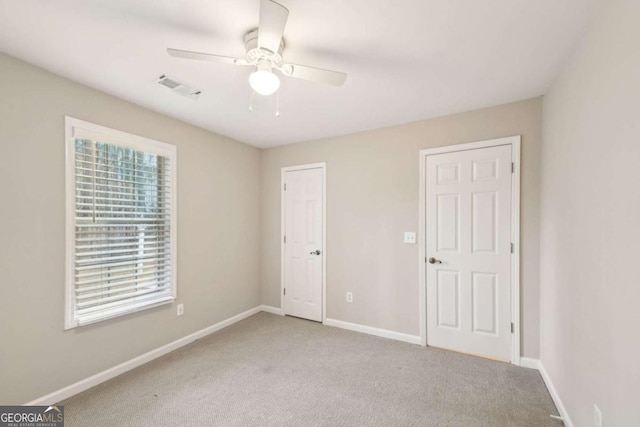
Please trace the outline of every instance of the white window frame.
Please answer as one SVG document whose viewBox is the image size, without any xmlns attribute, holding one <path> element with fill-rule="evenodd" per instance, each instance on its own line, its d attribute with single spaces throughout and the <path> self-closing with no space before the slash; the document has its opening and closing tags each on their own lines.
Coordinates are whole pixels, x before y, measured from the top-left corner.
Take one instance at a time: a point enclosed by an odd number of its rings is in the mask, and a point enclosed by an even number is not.
<svg viewBox="0 0 640 427">
<path fill-rule="evenodd" d="M 170 189 L 171 207 L 170 230 L 172 296 L 172 300 L 131 309 L 108 318 L 114 318 L 162 305 L 173 303 L 177 297 L 177 147 L 173 145 L 121 131 L 98 125 L 71 117 L 65 115 L 65 169 L 66 173 L 65 218 L 65 315 L 64 330 L 72 329 L 81 326 L 76 318 L 74 267 L 75 269 L 75 138 L 82 138 L 94 140 L 151 153 L 170 159 Z M 100 322 L 107 318 L 95 321 Z"/>
</svg>

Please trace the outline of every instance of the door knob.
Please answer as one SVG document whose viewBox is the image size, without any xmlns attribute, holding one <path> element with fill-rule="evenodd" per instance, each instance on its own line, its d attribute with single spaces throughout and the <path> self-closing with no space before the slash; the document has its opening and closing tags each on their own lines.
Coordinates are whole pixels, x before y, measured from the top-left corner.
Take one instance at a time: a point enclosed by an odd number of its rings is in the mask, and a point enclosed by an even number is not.
<svg viewBox="0 0 640 427">
<path fill-rule="evenodd" d="M 432 264 L 440 264 L 443 262 L 441 261 L 436 259 L 432 257 L 428 259 L 428 262 Z"/>
<path fill-rule="evenodd" d="M 309 253 L 312 255 L 320 255 L 321 253 L 321 251 L 319 250 L 317 250 Z"/>
</svg>

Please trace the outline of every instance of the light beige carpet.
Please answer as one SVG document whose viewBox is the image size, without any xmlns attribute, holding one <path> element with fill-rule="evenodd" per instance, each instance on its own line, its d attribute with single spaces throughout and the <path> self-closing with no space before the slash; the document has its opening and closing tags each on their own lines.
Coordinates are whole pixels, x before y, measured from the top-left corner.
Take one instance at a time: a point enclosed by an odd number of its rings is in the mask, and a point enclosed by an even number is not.
<svg viewBox="0 0 640 427">
<path fill-rule="evenodd" d="M 217 333 L 62 402 L 65 407 L 66 426 L 172 426 L 492 426 L 562 426 L 548 415 L 558 413 L 537 371 L 436 349 L 432 349 L 338 329 L 299 319 L 259 313 Z"/>
</svg>

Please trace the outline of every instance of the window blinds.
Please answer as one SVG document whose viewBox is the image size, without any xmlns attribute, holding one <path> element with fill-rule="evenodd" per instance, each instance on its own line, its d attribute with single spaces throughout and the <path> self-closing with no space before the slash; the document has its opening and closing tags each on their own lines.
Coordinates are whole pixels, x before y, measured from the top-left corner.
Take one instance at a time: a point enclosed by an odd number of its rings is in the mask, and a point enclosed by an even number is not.
<svg viewBox="0 0 640 427">
<path fill-rule="evenodd" d="M 74 137 L 75 174 L 75 235 L 73 277 L 74 320 L 81 325 L 121 315 L 170 301 L 174 298 L 172 238 L 172 210 L 171 159 L 166 156 L 82 137 Z"/>
</svg>

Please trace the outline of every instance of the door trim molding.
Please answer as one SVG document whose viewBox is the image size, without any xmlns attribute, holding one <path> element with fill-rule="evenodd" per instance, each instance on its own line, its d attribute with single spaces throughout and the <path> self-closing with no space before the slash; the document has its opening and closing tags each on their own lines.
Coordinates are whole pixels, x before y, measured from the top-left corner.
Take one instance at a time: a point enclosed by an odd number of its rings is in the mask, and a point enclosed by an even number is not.
<svg viewBox="0 0 640 427">
<path fill-rule="evenodd" d="M 286 210 L 286 196 L 284 188 L 287 172 L 312 169 L 322 169 L 323 175 L 322 186 L 323 184 L 322 201 L 322 246 L 321 250 L 323 255 L 322 260 L 322 324 L 326 319 L 326 256 L 327 252 L 326 247 L 326 214 L 327 210 L 326 201 L 326 177 L 327 173 L 326 166 L 326 162 L 320 162 L 318 163 L 306 164 L 282 167 L 281 172 L 280 194 L 281 196 L 281 231 L 280 235 L 281 257 L 281 264 L 280 268 L 281 272 L 280 307 L 282 315 L 285 315 L 284 299 L 285 277 L 285 245 L 284 240 L 286 224 L 286 220 L 285 216 Z"/>
<path fill-rule="evenodd" d="M 521 350 L 520 341 L 521 333 L 520 310 L 520 162 L 521 135 L 502 138 L 419 150 L 419 167 L 420 173 L 419 184 L 419 316 L 420 344 L 425 347 L 427 343 L 426 304 L 426 213 L 425 209 L 426 197 L 426 158 L 431 155 L 448 153 L 507 145 L 512 145 L 512 161 L 516 167 L 512 179 L 512 202 L 511 209 L 512 223 L 511 235 L 514 251 L 511 257 L 511 318 L 514 325 L 514 331 L 512 340 L 511 363 L 519 366 L 521 362 Z"/>
</svg>

